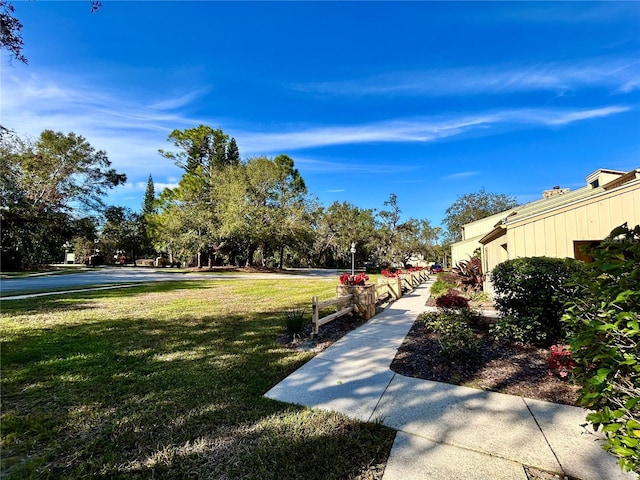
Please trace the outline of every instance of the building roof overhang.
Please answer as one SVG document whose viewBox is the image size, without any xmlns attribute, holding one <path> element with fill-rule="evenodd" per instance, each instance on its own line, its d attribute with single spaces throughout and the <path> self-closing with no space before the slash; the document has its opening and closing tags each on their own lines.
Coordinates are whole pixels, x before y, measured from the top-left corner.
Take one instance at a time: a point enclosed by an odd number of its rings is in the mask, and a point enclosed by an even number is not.
<svg viewBox="0 0 640 480">
<path fill-rule="evenodd" d="M 495 226 L 493 230 L 480 239 L 479 238 L 479 243 L 485 245 L 503 236 L 507 233 L 506 227 L 501 222 Z"/>
</svg>

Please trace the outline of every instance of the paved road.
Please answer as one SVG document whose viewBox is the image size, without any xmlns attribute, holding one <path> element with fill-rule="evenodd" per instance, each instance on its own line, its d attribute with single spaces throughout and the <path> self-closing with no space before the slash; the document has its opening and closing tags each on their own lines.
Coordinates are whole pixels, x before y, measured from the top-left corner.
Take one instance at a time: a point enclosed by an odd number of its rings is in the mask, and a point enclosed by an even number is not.
<svg viewBox="0 0 640 480">
<path fill-rule="evenodd" d="M 74 289 L 92 286 L 120 284 L 143 283 L 166 281 L 210 280 L 248 278 L 291 278 L 295 276 L 330 277 L 338 278 L 339 273 L 335 270 L 307 269 L 294 269 L 288 270 L 284 273 L 242 273 L 238 274 L 183 272 L 168 269 L 164 270 L 130 267 L 105 267 L 76 273 L 61 275 L 46 275 L 0 279 L 0 291 L 5 295 L 9 295 L 13 292 L 26 291 L 49 291 L 64 288 Z"/>
</svg>

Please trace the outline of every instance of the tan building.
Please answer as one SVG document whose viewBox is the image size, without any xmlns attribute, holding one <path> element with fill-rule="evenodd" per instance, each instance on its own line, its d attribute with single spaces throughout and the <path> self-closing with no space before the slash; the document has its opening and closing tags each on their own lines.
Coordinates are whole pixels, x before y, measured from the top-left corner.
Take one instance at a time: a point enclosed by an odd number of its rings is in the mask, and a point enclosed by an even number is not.
<svg viewBox="0 0 640 480">
<path fill-rule="evenodd" d="M 489 272 L 499 263 L 509 259 L 523 257 L 544 256 L 560 258 L 568 257 L 589 260 L 582 252 L 582 246 L 597 243 L 607 236 L 614 228 L 626 222 L 631 227 L 640 224 L 640 168 L 629 172 L 601 169 L 588 176 L 586 186 L 573 191 L 557 187 L 543 194 L 543 199 L 521 206 L 489 218 L 496 220 L 481 236 L 475 227 L 481 225 L 484 229 L 489 222 L 480 221 L 465 225 L 464 234 L 471 225 L 474 237 L 452 245 L 452 255 L 454 263 L 467 258 L 469 249 L 481 248 L 484 272 Z M 485 289 L 490 290 L 488 283 Z"/>
<path fill-rule="evenodd" d="M 473 255 L 478 250 L 482 248 L 480 241 L 488 232 L 492 231 L 495 225 L 503 221 L 509 215 L 516 210 L 512 209 L 463 225 L 462 230 L 462 240 L 451 245 L 452 266 L 454 266 L 462 260 L 466 260 Z"/>
</svg>

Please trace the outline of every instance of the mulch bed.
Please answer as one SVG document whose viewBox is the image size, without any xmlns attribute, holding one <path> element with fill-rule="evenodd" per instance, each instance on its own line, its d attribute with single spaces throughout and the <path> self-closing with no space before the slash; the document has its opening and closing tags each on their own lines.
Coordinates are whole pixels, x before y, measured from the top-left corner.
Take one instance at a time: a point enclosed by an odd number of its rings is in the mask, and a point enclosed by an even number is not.
<svg viewBox="0 0 640 480">
<path fill-rule="evenodd" d="M 531 346 L 513 346 L 496 344 L 489 338 L 488 329 L 493 320 L 482 317 L 472 328 L 480 340 L 478 353 L 461 358 L 450 359 L 443 356 L 440 351 L 436 336 L 427 330 L 423 322 L 416 320 L 391 364 L 391 369 L 397 373 L 411 377 L 460 385 L 569 405 L 576 405 L 578 387 L 548 374 L 548 350 Z"/>
</svg>

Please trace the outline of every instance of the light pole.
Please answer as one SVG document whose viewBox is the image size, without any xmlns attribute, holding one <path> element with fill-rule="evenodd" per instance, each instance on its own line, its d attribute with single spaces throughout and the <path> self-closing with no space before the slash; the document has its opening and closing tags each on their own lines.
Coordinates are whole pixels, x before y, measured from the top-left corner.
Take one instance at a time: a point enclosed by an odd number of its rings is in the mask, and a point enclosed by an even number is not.
<svg viewBox="0 0 640 480">
<path fill-rule="evenodd" d="M 68 260 L 68 254 L 70 247 L 71 249 L 71 244 L 67 241 L 63 244 L 63 248 L 65 249 L 65 255 L 63 263 L 66 264 L 67 264 Z"/>
<path fill-rule="evenodd" d="M 352 259 L 351 266 L 351 273 L 352 277 L 355 273 L 354 270 L 354 261 L 356 250 L 355 246 L 355 242 L 352 242 L 350 252 L 351 250 L 351 261 Z"/>
</svg>

